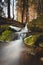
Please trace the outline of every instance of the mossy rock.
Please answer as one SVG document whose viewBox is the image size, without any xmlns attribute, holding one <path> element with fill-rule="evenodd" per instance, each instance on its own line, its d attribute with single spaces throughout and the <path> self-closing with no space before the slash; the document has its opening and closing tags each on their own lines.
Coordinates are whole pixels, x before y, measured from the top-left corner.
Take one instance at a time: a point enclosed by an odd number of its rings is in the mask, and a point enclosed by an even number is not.
<svg viewBox="0 0 43 65">
<path fill-rule="evenodd" d="M 25 38 L 24 41 L 24 42 L 26 45 L 31 46 L 35 45 L 37 47 L 38 46 L 43 47 L 43 34 L 37 34 L 35 35 L 30 35 L 30 36 Z"/>
<path fill-rule="evenodd" d="M 25 38 L 24 41 L 24 42 L 26 45 L 30 45 L 30 46 L 34 45 L 35 42 L 39 36 L 40 35 L 30 35 L 30 36 Z"/>
<path fill-rule="evenodd" d="M 6 31 L 2 32 L 2 36 L 1 34 L 0 39 L 2 41 L 11 41 L 12 37 L 11 38 L 12 31 L 8 30 L 4 30 Z"/>
</svg>

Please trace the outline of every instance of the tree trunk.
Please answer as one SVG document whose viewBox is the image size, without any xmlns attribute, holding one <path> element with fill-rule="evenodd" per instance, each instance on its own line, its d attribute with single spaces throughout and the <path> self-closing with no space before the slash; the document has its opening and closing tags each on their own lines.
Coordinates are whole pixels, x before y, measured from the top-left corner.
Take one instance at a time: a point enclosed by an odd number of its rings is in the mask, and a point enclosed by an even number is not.
<svg viewBox="0 0 43 65">
<path fill-rule="evenodd" d="M 28 7 L 28 0 L 27 0 L 26 5 L 26 24 L 29 20 L 28 17 L 29 19 L 28 14 L 29 16 Z"/>
<path fill-rule="evenodd" d="M 10 0 L 8 0 L 8 18 L 10 18 Z"/>
<path fill-rule="evenodd" d="M 14 18 L 14 0 L 13 1 L 13 20 Z"/>
<path fill-rule="evenodd" d="M 25 0 L 23 0 L 23 2 L 22 7 L 23 5 L 22 14 L 22 24 L 24 22 L 24 18 L 25 8 Z"/>
<path fill-rule="evenodd" d="M 24 16 L 24 12 L 25 8 L 23 3 L 23 5 L 22 16 L 22 24 L 23 22 Z"/>
</svg>

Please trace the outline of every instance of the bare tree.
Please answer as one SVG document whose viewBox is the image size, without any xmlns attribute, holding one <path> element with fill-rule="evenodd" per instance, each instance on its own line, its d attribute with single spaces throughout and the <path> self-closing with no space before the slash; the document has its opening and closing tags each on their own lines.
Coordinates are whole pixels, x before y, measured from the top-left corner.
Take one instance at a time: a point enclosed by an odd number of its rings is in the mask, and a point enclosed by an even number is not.
<svg viewBox="0 0 43 65">
<path fill-rule="evenodd" d="M 13 1 L 13 20 L 14 18 L 14 0 Z"/>
<path fill-rule="evenodd" d="M 29 15 L 28 8 L 29 7 L 28 0 L 26 0 L 26 22 L 30 21 L 29 20 L 29 16 L 28 18 Z"/>
<path fill-rule="evenodd" d="M 8 0 L 8 18 L 10 18 L 10 0 Z"/>
<path fill-rule="evenodd" d="M 20 5 L 24 6 L 22 8 L 22 22 L 23 24 L 24 15 L 25 9 L 25 5 L 24 1 L 26 0 L 22 0 L 23 4 Z"/>
</svg>

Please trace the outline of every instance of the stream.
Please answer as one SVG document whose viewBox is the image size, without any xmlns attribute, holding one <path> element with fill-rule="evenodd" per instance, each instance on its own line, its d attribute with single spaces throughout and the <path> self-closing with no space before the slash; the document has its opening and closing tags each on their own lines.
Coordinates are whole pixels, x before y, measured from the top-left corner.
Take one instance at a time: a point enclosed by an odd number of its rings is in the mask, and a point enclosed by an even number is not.
<svg viewBox="0 0 43 65">
<path fill-rule="evenodd" d="M 26 33 L 24 34 L 23 32 L 22 36 L 20 35 L 18 39 L 7 43 L 6 42 L 2 43 L 0 41 L 0 65 L 43 65 L 43 62 L 41 61 L 40 60 L 37 56 L 38 55 L 33 55 L 28 53 L 27 50 L 30 51 L 30 48 L 29 48 L 24 44 L 23 39 L 26 35 Z M 1 44 L 2 44 L 2 45 L 1 46 Z"/>
</svg>

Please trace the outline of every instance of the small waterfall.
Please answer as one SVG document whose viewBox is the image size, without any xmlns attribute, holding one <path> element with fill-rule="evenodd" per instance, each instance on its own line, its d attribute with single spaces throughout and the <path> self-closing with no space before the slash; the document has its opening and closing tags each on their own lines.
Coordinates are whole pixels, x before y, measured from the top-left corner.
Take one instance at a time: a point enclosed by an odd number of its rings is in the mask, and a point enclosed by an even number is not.
<svg viewBox="0 0 43 65">
<path fill-rule="evenodd" d="M 18 31 L 14 33 L 17 35 L 18 35 L 18 39 L 22 39 L 26 37 L 26 35 L 28 32 L 27 24 L 29 23 L 26 23 L 25 27 L 21 28 L 13 26 L 9 26 L 10 28 L 15 30 Z"/>
<path fill-rule="evenodd" d="M 16 32 L 17 35 L 18 33 L 18 38 L 22 38 L 22 39 L 26 37 L 26 33 L 28 33 L 27 22 L 25 26 L 20 32 Z"/>
</svg>

